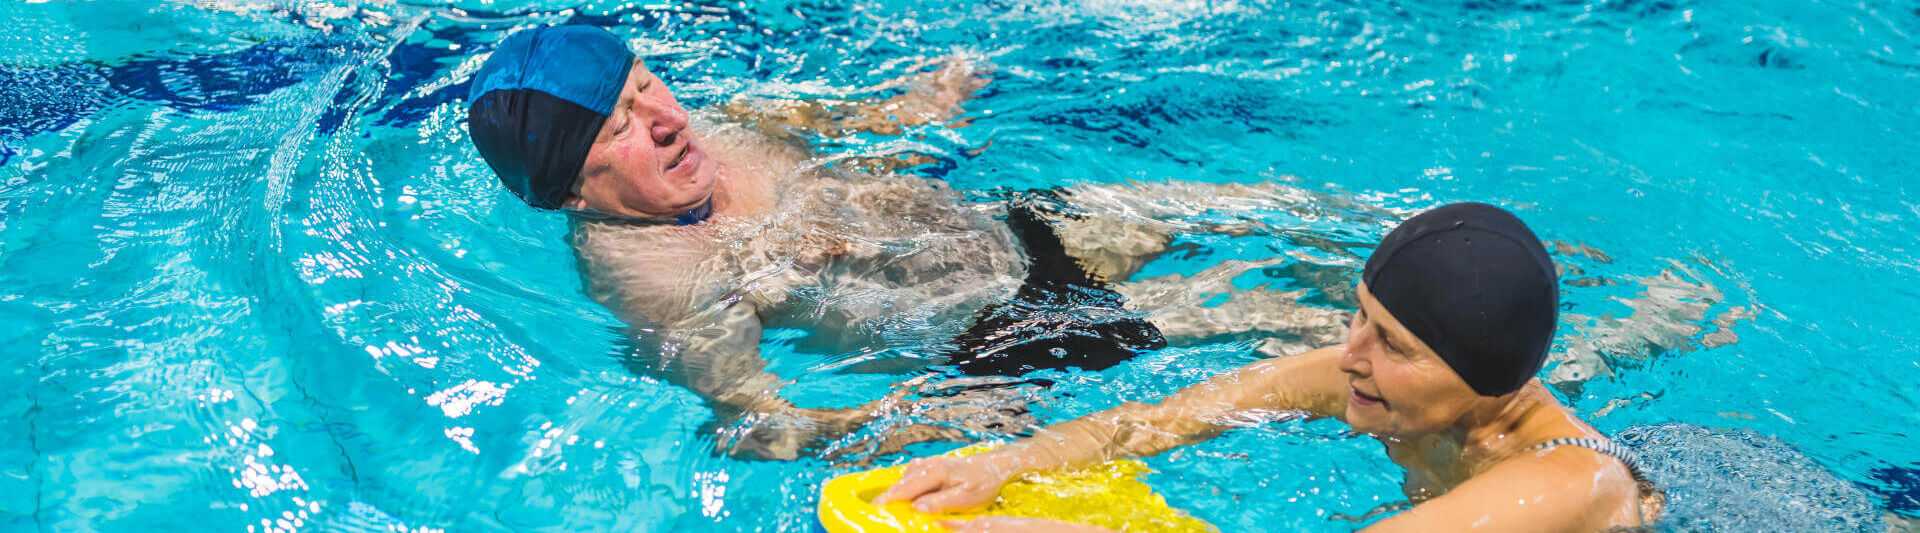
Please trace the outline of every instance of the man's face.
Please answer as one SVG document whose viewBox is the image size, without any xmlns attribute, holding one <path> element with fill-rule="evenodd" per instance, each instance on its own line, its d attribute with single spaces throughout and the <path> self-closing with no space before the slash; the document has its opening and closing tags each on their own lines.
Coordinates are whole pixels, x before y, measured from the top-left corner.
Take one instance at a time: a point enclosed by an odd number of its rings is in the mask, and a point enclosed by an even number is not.
<svg viewBox="0 0 1920 533">
<path fill-rule="evenodd" d="M 1362 284 L 1357 290 L 1361 306 L 1350 327 L 1340 368 L 1347 375 L 1350 388 L 1345 418 L 1356 431 L 1386 437 L 1410 437 L 1440 432 L 1453 425 L 1484 400 L 1438 355 L 1394 318 Z"/>
<path fill-rule="evenodd" d="M 567 202 L 566 207 L 625 217 L 653 217 L 676 216 L 697 207 L 710 198 L 716 183 L 717 167 L 700 148 L 688 129 L 688 115 L 661 80 L 646 69 L 643 61 L 636 61 L 628 75 L 619 100 L 599 132 L 587 156 L 573 197 Z"/>
</svg>

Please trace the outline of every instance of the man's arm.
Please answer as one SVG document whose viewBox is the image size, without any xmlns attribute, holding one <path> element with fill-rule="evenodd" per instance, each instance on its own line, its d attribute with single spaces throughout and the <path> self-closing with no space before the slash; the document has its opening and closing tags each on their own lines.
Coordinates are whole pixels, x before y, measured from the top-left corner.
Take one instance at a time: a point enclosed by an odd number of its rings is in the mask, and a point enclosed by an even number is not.
<svg viewBox="0 0 1920 533">
<path fill-rule="evenodd" d="M 696 236 L 575 220 L 573 240 L 590 296 L 625 322 L 637 335 L 644 355 L 628 361 L 631 370 L 664 379 L 698 394 L 723 422 L 745 421 L 719 440 L 729 454 L 771 459 L 792 459 L 822 439 L 845 434 L 869 418 L 865 409 L 801 409 L 776 394 L 786 381 L 770 371 L 761 351 L 762 323 L 755 300 L 727 292 L 726 274 L 706 265 L 718 244 Z"/>
<path fill-rule="evenodd" d="M 774 394 L 782 383 L 778 376 L 766 370 L 768 363 L 761 355 L 759 345 L 763 332 L 762 324 L 751 304 L 739 301 L 713 312 L 681 320 L 658 329 L 661 366 L 669 380 L 694 391 L 717 408 L 734 415 L 761 410 L 760 407 L 782 407 Z"/>
<path fill-rule="evenodd" d="M 1422 503 L 1405 512 L 1382 521 L 1365 530 L 1374 533 L 1444 531 L 1508 532 L 1597 531 L 1616 524 L 1639 524 L 1638 518 L 1613 516 L 1622 508 L 1637 510 L 1639 506 L 1622 507 L 1636 495 L 1631 474 L 1618 463 L 1588 449 L 1568 446 L 1557 448 L 1541 456 L 1528 455 L 1504 461 L 1491 470 L 1473 477 L 1445 494 Z"/>
<path fill-rule="evenodd" d="M 1156 404 L 1132 403 L 1046 428 L 1030 437 L 981 454 L 960 458 L 935 458 L 915 461 L 898 483 L 881 500 L 910 499 L 923 511 L 970 507 L 990 500 L 1006 480 L 1021 473 L 1087 464 L 1124 457 L 1141 457 L 1209 439 L 1233 427 L 1264 422 L 1283 412 L 1305 412 L 1312 417 L 1338 416 L 1344 413 L 1346 381 L 1337 365 L 1343 346 L 1331 346 L 1296 356 L 1261 360 L 1184 389 Z"/>
<path fill-rule="evenodd" d="M 983 68 L 975 61 L 959 56 L 942 59 L 942 66 L 934 71 L 901 78 L 887 85 L 902 88 L 904 92 L 891 98 L 858 100 L 814 99 L 810 100 L 742 99 L 723 105 L 721 110 L 733 120 L 754 125 L 764 133 L 777 137 L 792 137 L 797 130 L 835 137 L 861 131 L 890 135 L 900 134 L 906 128 L 946 120 L 958 115 L 962 104 L 987 83 Z"/>
<path fill-rule="evenodd" d="M 803 409 L 776 394 L 785 381 L 767 369 L 768 363 L 761 354 L 762 324 L 752 304 L 740 301 L 660 329 L 659 360 L 663 376 L 671 382 L 686 387 L 708 401 L 720 421 L 749 420 L 740 431 L 720 440 L 729 455 L 742 455 L 765 459 L 791 460 L 798 457 L 819 440 L 847 434 L 871 417 L 864 409 Z"/>
</svg>

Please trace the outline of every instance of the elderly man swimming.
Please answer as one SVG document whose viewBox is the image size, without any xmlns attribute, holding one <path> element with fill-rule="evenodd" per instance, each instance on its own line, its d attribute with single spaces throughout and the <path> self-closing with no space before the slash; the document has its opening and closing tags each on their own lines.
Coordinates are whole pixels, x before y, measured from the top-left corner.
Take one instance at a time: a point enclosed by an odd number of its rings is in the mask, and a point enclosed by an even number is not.
<svg viewBox="0 0 1920 533">
<path fill-rule="evenodd" d="M 1022 473 L 1126 457 L 1146 456 L 1211 438 L 1247 420 L 1250 413 L 1302 412 L 1315 417 L 1334 417 L 1385 443 L 1388 458 L 1406 470 L 1405 493 L 1419 505 L 1368 528 L 1377 531 L 1592 531 L 1648 524 L 1658 512 L 1661 497 L 1639 475 L 1630 454 L 1575 416 L 1534 378 L 1551 347 L 1559 303 L 1557 273 L 1539 239 L 1515 216 L 1492 205 L 1452 204 L 1412 217 L 1386 236 L 1367 261 L 1358 290 L 1360 304 L 1343 343 L 1296 356 L 1262 360 L 1179 391 L 1156 405 L 1132 403 L 1044 429 L 1033 436 L 972 457 L 917 459 L 881 500 L 910 500 L 923 512 L 968 507 L 990 501 L 1009 478 Z M 1096 528 L 1021 519 L 989 518 L 952 525 L 959 531 L 1076 531 Z"/>
<path fill-rule="evenodd" d="M 873 175 L 825 165 L 782 131 L 896 128 L 949 118 L 981 81 L 956 64 L 905 82 L 905 95 L 874 102 L 729 104 L 730 121 L 706 120 L 689 113 L 620 39 L 597 27 L 561 26 L 522 30 L 503 41 L 474 76 L 468 121 L 471 140 L 507 189 L 532 206 L 571 213 L 571 239 L 591 295 L 629 324 L 652 349 L 638 364 L 700 394 L 724 420 L 747 422 L 721 440 L 731 452 L 765 458 L 792 458 L 873 418 L 881 405 L 836 409 L 802 408 L 775 394 L 783 383 L 760 353 L 764 330 L 775 326 L 803 332 L 800 342 L 852 357 L 827 363 L 834 370 L 952 364 L 959 375 L 1016 376 L 1041 368 L 1105 368 L 1175 337 L 1219 334 L 1190 320 L 1167 329 L 1143 319 L 1113 287 L 1171 242 L 1169 232 L 1074 220 L 1054 211 L 1074 200 L 1076 189 L 1019 194 L 998 202 L 970 202 L 938 181 L 902 175 Z M 1098 238 L 1062 238 L 1060 226 L 1094 224 Z M 1313 335 L 1336 333 L 1339 319 L 1328 319 Z M 983 427 L 1016 430 L 996 421 Z"/>
</svg>

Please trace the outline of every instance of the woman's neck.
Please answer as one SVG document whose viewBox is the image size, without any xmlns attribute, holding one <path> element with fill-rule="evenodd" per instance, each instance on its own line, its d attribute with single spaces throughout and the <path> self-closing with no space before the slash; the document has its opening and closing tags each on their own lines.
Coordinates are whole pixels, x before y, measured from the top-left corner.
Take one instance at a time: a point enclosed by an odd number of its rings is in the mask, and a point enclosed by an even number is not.
<svg viewBox="0 0 1920 533">
<path fill-rule="evenodd" d="M 1569 415 L 1554 396 L 1536 381 L 1528 384 L 1508 398 L 1489 398 L 1485 405 L 1464 417 L 1446 435 L 1458 441 L 1462 465 L 1471 473 L 1484 472 L 1500 462 L 1515 456 L 1540 443 L 1555 438 L 1588 435 L 1592 430 Z"/>
</svg>

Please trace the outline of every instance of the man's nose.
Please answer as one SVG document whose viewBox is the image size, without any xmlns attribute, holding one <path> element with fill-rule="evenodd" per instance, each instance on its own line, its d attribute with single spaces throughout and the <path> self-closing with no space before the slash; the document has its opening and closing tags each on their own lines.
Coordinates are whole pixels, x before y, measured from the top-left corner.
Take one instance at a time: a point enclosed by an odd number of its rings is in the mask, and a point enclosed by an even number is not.
<svg viewBox="0 0 1920 533">
<path fill-rule="evenodd" d="M 687 112 L 678 105 L 669 103 L 651 105 L 652 124 L 650 128 L 650 133 L 654 141 L 658 144 L 668 144 L 672 142 L 677 134 L 687 127 L 689 119 Z"/>
</svg>

